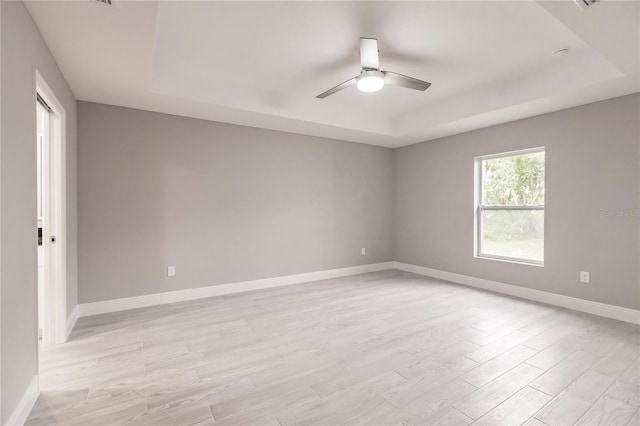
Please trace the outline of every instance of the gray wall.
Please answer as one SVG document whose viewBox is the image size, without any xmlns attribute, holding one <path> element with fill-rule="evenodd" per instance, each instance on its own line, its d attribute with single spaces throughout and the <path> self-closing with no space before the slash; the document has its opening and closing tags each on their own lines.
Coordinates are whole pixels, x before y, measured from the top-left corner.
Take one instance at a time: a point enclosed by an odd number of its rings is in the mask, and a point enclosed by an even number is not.
<svg viewBox="0 0 640 426">
<path fill-rule="evenodd" d="M 1 11 L 1 142 L 1 166 L 0 170 L 1 220 L 0 225 L 2 230 L 0 271 L 1 277 L 1 352 L 2 424 L 6 421 L 37 371 L 37 279 L 35 211 L 36 195 L 35 120 L 36 115 L 34 70 L 38 69 L 65 108 L 67 121 L 67 213 L 67 246 L 68 312 L 72 311 L 77 302 L 76 249 L 77 226 L 76 221 L 76 106 L 74 96 L 63 77 L 23 3 L 3 0 L 0 4 Z"/>
<path fill-rule="evenodd" d="M 635 309 L 640 308 L 640 219 L 637 215 L 640 205 L 640 95 L 635 94 L 410 146 L 394 150 L 394 254 L 397 261 Z M 540 267 L 474 258 L 473 236 L 474 216 L 474 157 L 546 145 L 545 266 Z M 606 210 L 635 211 L 635 215 L 607 217 Z M 591 284 L 580 284 L 579 270 L 591 271 Z"/>
<path fill-rule="evenodd" d="M 640 305 L 640 224 L 638 216 L 607 217 L 606 210 L 640 210 L 640 95 L 632 95 L 393 150 L 101 105 L 79 102 L 80 302 L 84 303 L 146 294 L 392 260 L 638 309 Z M 546 145 L 547 161 L 547 193 L 544 268 L 475 258 L 473 243 L 473 157 Z M 591 284 L 578 283 L 579 270 L 591 271 Z M 166 265 L 177 266 L 177 277 L 166 278 Z M 367 257 L 359 256 L 360 247 L 367 247 Z"/>
<path fill-rule="evenodd" d="M 379 262 L 392 260 L 392 150 L 385 148 L 225 124 L 78 101 L 78 155 L 79 249 L 79 300 L 83 303 Z M 176 265 L 177 275 L 172 278 L 165 277 L 167 265 Z M 367 256 L 360 256 L 361 247 L 367 247 Z"/>
</svg>

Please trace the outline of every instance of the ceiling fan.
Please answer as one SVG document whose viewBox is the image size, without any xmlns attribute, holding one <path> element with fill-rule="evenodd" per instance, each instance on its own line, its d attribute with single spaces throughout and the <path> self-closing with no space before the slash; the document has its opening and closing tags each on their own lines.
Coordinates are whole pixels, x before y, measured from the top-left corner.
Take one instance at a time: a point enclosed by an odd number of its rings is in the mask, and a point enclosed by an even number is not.
<svg viewBox="0 0 640 426">
<path fill-rule="evenodd" d="M 363 92 L 375 92 L 382 89 L 386 83 L 387 84 L 423 91 L 430 87 L 431 83 L 389 71 L 381 71 L 379 65 L 379 56 L 377 39 L 372 38 L 360 37 L 360 57 L 362 69 L 359 75 L 348 80 L 316 96 L 318 98 L 325 98 L 356 83 L 359 90 Z"/>
</svg>

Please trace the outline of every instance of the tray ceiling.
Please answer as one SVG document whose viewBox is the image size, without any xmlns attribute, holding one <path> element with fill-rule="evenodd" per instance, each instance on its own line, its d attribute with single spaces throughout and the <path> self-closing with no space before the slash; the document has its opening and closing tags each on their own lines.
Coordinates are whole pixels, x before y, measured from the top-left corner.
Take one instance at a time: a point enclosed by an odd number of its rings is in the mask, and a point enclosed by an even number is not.
<svg viewBox="0 0 640 426">
<path fill-rule="evenodd" d="M 570 2 L 541 3 L 532 1 L 374 2 L 139 2 L 119 0 L 113 9 L 88 1 L 64 2 L 28 2 L 28 7 L 78 99 L 250 126 L 395 147 L 639 91 L 638 58 L 638 2 L 604 2 L 584 12 Z M 359 73 L 358 45 L 360 36 L 379 38 L 381 68 L 430 81 L 433 85 L 425 93 L 390 86 L 377 93 L 360 93 L 354 86 L 323 100 L 315 95 Z M 567 47 L 570 54 L 558 57 L 551 52 Z"/>
</svg>

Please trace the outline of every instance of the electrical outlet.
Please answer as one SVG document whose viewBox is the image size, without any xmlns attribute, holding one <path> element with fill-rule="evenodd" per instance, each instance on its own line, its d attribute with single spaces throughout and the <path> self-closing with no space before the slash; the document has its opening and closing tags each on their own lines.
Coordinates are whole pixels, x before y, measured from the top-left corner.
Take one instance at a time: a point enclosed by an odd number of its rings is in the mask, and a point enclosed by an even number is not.
<svg viewBox="0 0 640 426">
<path fill-rule="evenodd" d="M 590 273 L 586 271 L 580 271 L 580 282 L 583 283 L 589 283 L 590 281 Z"/>
<path fill-rule="evenodd" d="M 167 276 L 170 277 L 174 277 L 176 274 L 176 270 L 175 266 L 168 266 L 167 271 Z"/>
<path fill-rule="evenodd" d="M 361 255 L 364 256 L 366 255 L 366 248 L 361 248 Z"/>
</svg>

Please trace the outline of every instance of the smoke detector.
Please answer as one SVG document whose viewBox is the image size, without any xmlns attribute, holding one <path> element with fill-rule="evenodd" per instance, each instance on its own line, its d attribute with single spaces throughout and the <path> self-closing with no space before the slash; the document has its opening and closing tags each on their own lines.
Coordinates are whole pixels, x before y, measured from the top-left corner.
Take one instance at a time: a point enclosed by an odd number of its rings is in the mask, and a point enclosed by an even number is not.
<svg viewBox="0 0 640 426">
<path fill-rule="evenodd" d="M 600 2 L 600 0 L 574 0 L 574 1 L 580 8 L 584 10 Z"/>
</svg>

